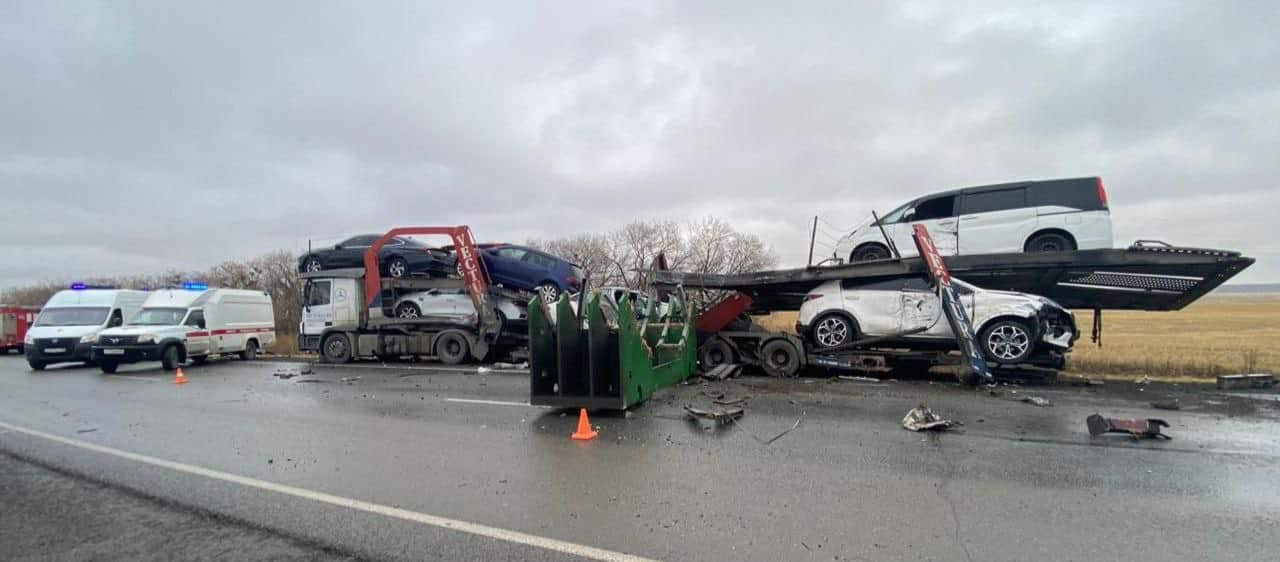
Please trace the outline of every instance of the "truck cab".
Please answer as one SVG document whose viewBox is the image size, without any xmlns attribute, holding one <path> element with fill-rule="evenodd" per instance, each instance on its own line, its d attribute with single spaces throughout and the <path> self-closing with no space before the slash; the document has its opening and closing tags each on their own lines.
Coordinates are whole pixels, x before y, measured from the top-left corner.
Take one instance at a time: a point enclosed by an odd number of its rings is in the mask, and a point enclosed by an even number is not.
<svg viewBox="0 0 1280 562">
<path fill-rule="evenodd" d="M 361 310 L 364 302 L 362 296 L 363 289 L 361 277 L 352 270 L 329 270 L 315 278 L 305 279 L 302 318 L 299 333 L 301 349 L 318 351 L 321 339 L 327 331 L 354 331 L 360 328 Z"/>
</svg>

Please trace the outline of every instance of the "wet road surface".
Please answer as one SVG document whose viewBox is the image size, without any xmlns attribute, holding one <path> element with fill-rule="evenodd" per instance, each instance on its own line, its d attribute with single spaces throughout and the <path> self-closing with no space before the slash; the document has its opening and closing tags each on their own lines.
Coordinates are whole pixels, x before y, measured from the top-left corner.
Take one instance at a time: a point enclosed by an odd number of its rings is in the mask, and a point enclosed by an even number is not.
<svg viewBox="0 0 1280 562">
<path fill-rule="evenodd" d="M 924 381 L 869 384 L 831 379 L 778 380 L 755 378 L 671 389 L 629 415 L 593 415 L 601 439 L 584 443 L 569 440 L 577 416 L 525 405 L 529 382 L 523 372 L 464 373 L 437 366 L 326 367 L 286 380 L 272 374 L 297 369 L 283 363 L 224 361 L 187 369 L 191 384 L 176 387 L 159 368 L 138 365 L 107 377 L 92 369 L 53 369 L 36 374 L 16 356 L 0 358 L 0 449 L 17 456 L 259 527 L 346 555 L 378 559 L 504 560 L 623 559 L 628 555 L 668 560 L 1081 560 L 1272 559 L 1280 524 L 1280 406 L 1266 394 L 1251 400 L 1165 387 L 1006 388 L 997 394 Z M 1090 439 L 1083 419 L 1094 411 L 1113 416 L 1165 418 L 1174 441 L 1132 441 L 1123 436 Z M 713 427 L 684 420 L 682 404 L 706 405 L 718 394 L 750 397 L 742 424 Z M 915 434 L 898 425 L 906 411 L 920 402 L 966 425 L 951 434 Z M 1154 411 L 1146 403 L 1173 394 L 1182 398 L 1182 411 Z M 1014 400 L 1027 393 L 1053 401 L 1046 409 Z M 768 446 L 760 443 L 796 424 L 800 426 Z M 0 484 L 22 476 L 0 473 Z"/>
</svg>

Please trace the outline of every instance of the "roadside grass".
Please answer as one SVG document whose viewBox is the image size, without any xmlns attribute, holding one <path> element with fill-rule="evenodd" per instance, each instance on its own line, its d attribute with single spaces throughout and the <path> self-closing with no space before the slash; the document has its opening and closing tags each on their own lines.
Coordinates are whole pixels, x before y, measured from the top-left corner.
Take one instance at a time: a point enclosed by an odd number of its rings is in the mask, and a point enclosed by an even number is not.
<svg viewBox="0 0 1280 562">
<path fill-rule="evenodd" d="M 292 357 L 301 355 L 298 345 L 297 334 L 282 332 L 278 332 L 275 344 L 271 346 L 267 351 L 273 355 L 288 357 Z"/>
<path fill-rule="evenodd" d="M 1075 311 L 1082 334 L 1068 360 L 1066 373 L 1100 378 L 1129 379 L 1146 376 L 1163 379 L 1202 380 L 1224 374 L 1280 372 L 1280 294 L 1205 297 L 1181 311 L 1163 312 L 1129 311 L 1104 311 L 1103 316 L 1103 346 L 1099 347 L 1090 342 L 1089 335 L 1092 324 L 1092 311 Z M 780 312 L 756 318 L 757 322 L 768 329 L 793 332 L 796 312 Z"/>
</svg>

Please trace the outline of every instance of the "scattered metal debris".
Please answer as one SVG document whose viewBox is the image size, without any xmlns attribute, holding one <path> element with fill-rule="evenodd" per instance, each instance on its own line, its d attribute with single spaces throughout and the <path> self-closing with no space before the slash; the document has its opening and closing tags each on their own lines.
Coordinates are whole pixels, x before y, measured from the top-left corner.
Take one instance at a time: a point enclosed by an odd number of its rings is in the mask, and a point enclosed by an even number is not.
<svg viewBox="0 0 1280 562">
<path fill-rule="evenodd" d="M 733 406 L 737 405 L 742 404 L 750 400 L 749 396 L 740 397 L 731 399 L 712 399 L 713 404 L 724 406 Z"/>
<path fill-rule="evenodd" d="M 1018 401 L 1032 404 L 1036 406 L 1043 407 L 1052 406 L 1051 402 L 1047 399 L 1042 397 L 1026 395 L 1017 398 Z"/>
<path fill-rule="evenodd" d="M 1072 386 L 1101 386 L 1106 385 L 1104 381 L 1085 378 L 1086 379 L 1073 380 L 1071 383 Z"/>
<path fill-rule="evenodd" d="M 1105 418 L 1099 414 L 1092 414 L 1085 420 L 1090 434 L 1096 436 L 1106 433 L 1120 433 L 1127 434 L 1135 438 L 1144 437 L 1170 440 L 1171 436 L 1161 433 L 1161 428 L 1171 427 L 1165 420 L 1151 418 L 1143 419 Z"/>
<path fill-rule="evenodd" d="M 528 361 L 525 361 L 518 364 L 514 363 L 504 362 L 496 362 L 490 365 L 493 369 L 528 369 L 530 365 Z"/>
<path fill-rule="evenodd" d="M 841 380 L 861 382 L 880 383 L 881 379 L 873 377 L 859 376 L 838 375 L 837 378 Z"/>
<path fill-rule="evenodd" d="M 354 377 L 342 377 L 339 381 L 347 384 L 351 384 L 359 380 L 363 377 L 357 376 Z"/>
<path fill-rule="evenodd" d="M 702 378 L 709 380 L 724 380 L 735 377 L 741 372 L 742 365 L 725 363 L 713 368 L 709 371 L 702 374 Z"/>
<path fill-rule="evenodd" d="M 1150 402 L 1152 408 L 1164 410 L 1181 410 L 1180 400 L 1175 398 L 1170 400 Z"/>
<path fill-rule="evenodd" d="M 921 404 L 907 413 L 902 422 L 904 428 L 912 431 L 941 430 L 945 430 L 955 426 L 964 425 L 960 422 L 946 419 L 934 414 L 926 405 Z"/>
<path fill-rule="evenodd" d="M 700 394 L 714 400 L 723 399 L 726 395 L 725 393 L 720 391 L 706 390 L 705 389 L 700 391 Z"/>
<path fill-rule="evenodd" d="M 84 429 L 80 429 L 76 431 L 79 434 L 89 433 L 98 431 L 98 428 L 88 428 Z"/>
<path fill-rule="evenodd" d="M 304 363 L 299 371 L 299 374 L 312 374 L 314 371 L 311 363 Z"/>
<path fill-rule="evenodd" d="M 769 445 L 794 430 L 798 428 L 805 415 L 805 411 L 802 411 L 801 415 L 791 427 L 777 434 L 770 438 L 766 439 L 760 437 L 743 426 L 739 420 L 733 420 L 735 424 L 743 427 L 743 429 L 757 441 L 764 445 Z"/>
<path fill-rule="evenodd" d="M 698 408 L 690 405 L 685 405 L 684 408 L 688 415 L 692 417 L 711 420 L 719 424 L 727 424 L 738 418 L 742 417 L 745 413 L 744 409 L 739 407 L 735 408 L 729 408 L 722 410 L 714 410 Z"/>
<path fill-rule="evenodd" d="M 301 379 L 294 382 L 299 383 L 327 383 L 331 381 L 325 379 L 311 378 Z"/>
<path fill-rule="evenodd" d="M 1150 377 L 1146 375 L 1134 381 L 1138 385 L 1146 385 L 1151 383 L 1152 381 Z"/>
<path fill-rule="evenodd" d="M 278 371 L 273 373 L 274 377 L 286 380 L 300 375 L 296 372 Z"/>
<path fill-rule="evenodd" d="M 1266 388 L 1275 384 L 1274 376 L 1269 374 L 1237 374 L 1233 375 L 1222 375 L 1217 377 L 1217 388 L 1223 390 L 1246 388 Z"/>
<path fill-rule="evenodd" d="M 492 372 L 493 370 L 492 368 L 485 366 L 481 366 L 477 368 L 476 372 L 480 374 L 486 374 Z"/>
</svg>

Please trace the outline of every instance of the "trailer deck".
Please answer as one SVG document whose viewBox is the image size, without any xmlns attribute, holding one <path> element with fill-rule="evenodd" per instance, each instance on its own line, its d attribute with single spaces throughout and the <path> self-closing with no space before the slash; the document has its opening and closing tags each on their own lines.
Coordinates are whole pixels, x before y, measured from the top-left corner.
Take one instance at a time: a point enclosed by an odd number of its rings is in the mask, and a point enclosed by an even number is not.
<svg viewBox="0 0 1280 562">
<path fill-rule="evenodd" d="M 1178 310 L 1200 298 L 1254 263 L 1254 259 L 1233 251 L 1177 247 L 1158 242 L 1141 241 L 1126 249 L 1088 250 L 1083 251 L 951 256 L 943 259 L 953 275 L 986 289 L 1025 292 L 1051 298 L 1067 308 L 1127 310 Z M 753 298 L 752 313 L 799 309 L 805 295 L 816 286 L 831 280 L 885 277 L 926 273 L 927 267 L 922 259 L 914 257 L 832 266 L 818 266 L 737 274 L 705 274 L 671 271 L 654 271 L 654 283 L 660 286 L 739 291 Z"/>
</svg>

